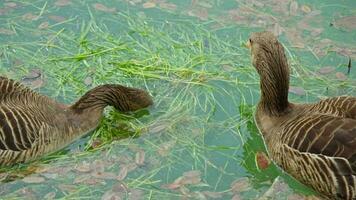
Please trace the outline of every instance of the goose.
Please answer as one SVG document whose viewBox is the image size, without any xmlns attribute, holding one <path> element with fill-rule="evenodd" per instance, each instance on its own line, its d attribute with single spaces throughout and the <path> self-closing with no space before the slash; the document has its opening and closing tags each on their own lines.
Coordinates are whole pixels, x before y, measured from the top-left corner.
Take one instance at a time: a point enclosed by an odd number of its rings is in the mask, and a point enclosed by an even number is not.
<svg viewBox="0 0 356 200">
<path fill-rule="evenodd" d="M 255 111 L 255 122 L 265 142 L 269 155 L 274 162 L 289 174 L 302 183 L 312 188 L 323 196 L 330 199 L 356 200 L 356 97 L 348 96 L 342 96 L 325 99 L 315 103 L 304 104 L 288 102 L 289 77 L 290 71 L 283 47 L 276 37 L 270 32 L 257 32 L 250 35 L 247 45 L 250 49 L 252 63 L 260 78 L 260 98 Z"/>
<path fill-rule="evenodd" d="M 112 106 L 116 109 L 122 112 L 136 111 L 136 110 L 147 107 L 153 104 L 152 98 L 146 91 L 139 89 L 127 87 L 116 84 L 107 84 L 98 86 L 90 90 L 86 93 L 76 102 L 72 105 L 63 104 L 36 92 L 16 81 L 5 77 L 0 77 L 0 166 L 10 166 L 15 164 L 28 162 L 61 149 L 87 133 L 95 129 L 98 125 L 104 109 L 107 106 Z"/>
</svg>

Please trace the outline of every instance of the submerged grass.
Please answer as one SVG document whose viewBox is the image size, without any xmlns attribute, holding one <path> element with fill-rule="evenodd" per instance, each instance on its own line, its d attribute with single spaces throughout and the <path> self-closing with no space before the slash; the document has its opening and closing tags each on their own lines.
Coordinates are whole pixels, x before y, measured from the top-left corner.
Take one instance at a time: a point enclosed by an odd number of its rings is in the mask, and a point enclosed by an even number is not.
<svg viewBox="0 0 356 200">
<path fill-rule="evenodd" d="M 272 183 L 276 176 L 285 176 L 274 165 L 264 172 L 258 170 L 254 160 L 256 151 L 265 151 L 264 144 L 253 123 L 253 105 L 258 101 L 258 77 L 249 63 L 248 51 L 240 46 L 244 39 L 225 40 L 221 31 L 209 31 L 209 21 L 205 24 L 198 24 L 191 20 L 155 20 L 146 16 L 120 13 L 97 19 L 88 7 L 88 16 L 82 17 L 76 16 L 59 23 L 54 24 L 43 30 L 39 30 L 30 24 L 10 20 L 6 23 L 15 30 L 17 35 L 2 40 L 0 46 L 1 58 L 1 74 L 19 80 L 33 69 L 41 69 L 45 83 L 37 90 L 67 104 L 72 102 L 91 87 L 105 83 L 117 83 L 142 88 L 150 92 L 154 98 L 154 107 L 129 115 L 119 114 L 110 108 L 105 111 L 105 115 L 98 130 L 62 151 L 31 164 L 36 176 L 46 177 L 47 181 L 36 184 L 24 183 L 20 180 L 0 185 L 0 199 L 20 199 L 25 195 L 41 198 L 56 190 L 54 197 L 61 199 L 98 198 L 111 191 L 119 188 L 127 199 L 135 195 L 143 196 L 148 199 L 175 199 L 189 194 L 195 199 L 202 195 L 201 191 L 216 191 L 231 197 L 230 185 L 233 180 L 246 176 L 251 177 L 252 186 L 245 196 L 251 198 L 261 195 Z M 356 86 L 351 78 L 342 82 L 318 75 L 295 56 L 291 50 L 286 46 L 293 67 L 292 82 L 306 89 L 306 97 L 291 96 L 294 101 L 313 100 L 331 94 L 355 94 Z M 84 163 L 90 163 L 92 168 L 99 168 L 117 175 L 119 171 L 133 163 L 138 166 L 128 172 L 127 179 L 118 183 L 125 185 L 124 189 L 112 178 L 93 178 L 96 183 L 77 178 L 91 175 L 75 170 Z M 190 186 L 179 192 L 160 188 L 163 184 L 172 182 L 184 172 L 191 170 L 200 170 L 203 180 L 200 184 Z M 289 184 L 299 191 L 308 191 L 291 179 L 286 178 Z M 41 4 L 38 16 L 45 17 L 47 4 Z M 5 171 L 18 173 L 20 166 Z M 145 152 L 144 161 L 140 159 L 141 151 Z M 32 35 L 22 39 L 28 32 Z M 91 81 L 85 81 L 89 76 Z"/>
</svg>

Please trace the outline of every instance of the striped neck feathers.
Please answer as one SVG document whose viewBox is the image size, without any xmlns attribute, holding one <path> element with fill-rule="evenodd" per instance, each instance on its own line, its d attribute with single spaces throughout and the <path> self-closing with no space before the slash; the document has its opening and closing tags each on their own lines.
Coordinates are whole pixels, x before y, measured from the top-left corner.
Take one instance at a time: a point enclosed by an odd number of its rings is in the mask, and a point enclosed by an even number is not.
<svg viewBox="0 0 356 200">
<path fill-rule="evenodd" d="M 255 58 L 253 62 L 260 76 L 260 80 L 261 98 L 259 103 L 259 107 L 267 114 L 271 116 L 278 116 L 282 115 L 288 111 L 289 104 L 288 100 L 289 78 L 289 68 L 287 60 L 284 51 L 283 46 L 277 41 L 259 45 L 259 50 L 261 50 L 252 56 Z"/>
<path fill-rule="evenodd" d="M 74 104 L 71 107 L 72 110 L 77 113 L 81 113 L 87 110 L 97 109 L 101 110 L 108 106 L 113 106 L 118 110 L 122 112 L 126 112 L 133 111 L 147 107 L 153 104 L 151 97 L 146 91 L 139 89 L 127 87 L 121 85 L 115 84 L 108 84 L 102 85 L 97 87 L 90 90 L 85 94 Z"/>
</svg>

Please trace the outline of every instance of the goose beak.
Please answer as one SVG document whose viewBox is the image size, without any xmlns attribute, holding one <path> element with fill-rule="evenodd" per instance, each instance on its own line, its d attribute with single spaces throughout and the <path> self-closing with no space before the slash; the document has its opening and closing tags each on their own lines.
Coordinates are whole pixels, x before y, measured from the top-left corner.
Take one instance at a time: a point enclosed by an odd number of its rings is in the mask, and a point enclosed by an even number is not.
<svg viewBox="0 0 356 200">
<path fill-rule="evenodd" d="M 249 49 L 251 49 L 251 44 L 249 39 L 245 44 L 245 47 Z"/>
</svg>

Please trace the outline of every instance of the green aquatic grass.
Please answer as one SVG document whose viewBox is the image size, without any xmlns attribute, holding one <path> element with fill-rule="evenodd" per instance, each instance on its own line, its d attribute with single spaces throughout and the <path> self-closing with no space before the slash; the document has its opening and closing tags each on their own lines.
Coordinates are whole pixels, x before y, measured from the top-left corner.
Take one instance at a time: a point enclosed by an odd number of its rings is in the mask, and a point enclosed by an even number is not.
<svg viewBox="0 0 356 200">
<path fill-rule="evenodd" d="M 194 163 L 191 169 L 200 169 L 206 159 L 205 153 L 209 147 L 204 146 L 204 127 L 197 127 L 193 138 L 191 132 L 194 124 L 202 126 L 208 122 L 213 124 L 211 118 L 217 108 L 227 109 L 217 101 L 214 93 L 218 93 L 222 96 L 233 96 L 230 91 L 218 91 L 222 84 L 235 83 L 226 72 L 215 69 L 220 65 L 235 65 L 232 60 L 241 55 L 231 49 L 236 49 L 233 45 L 225 43 L 202 27 L 197 27 L 190 23 L 164 27 L 155 27 L 161 22 L 154 22 L 150 25 L 145 25 L 126 16 L 119 16 L 124 18 L 130 30 L 126 31 L 121 35 L 114 36 L 99 28 L 92 18 L 89 23 L 83 22 L 81 26 L 81 33 L 74 37 L 70 31 L 62 31 L 50 33 L 55 35 L 56 39 L 50 38 L 54 43 L 42 48 L 43 44 L 48 44 L 48 41 L 37 41 L 30 44 L 18 43 L 8 43 L 9 48 L 16 48 L 16 55 L 10 51 L 5 52 L 9 60 L 29 58 L 31 53 L 27 48 L 40 48 L 30 62 L 19 66 L 23 74 L 8 75 L 13 78 L 19 79 L 31 70 L 30 63 L 35 63 L 43 72 L 46 78 L 45 86 L 40 89 L 41 92 L 66 102 L 71 102 L 90 87 L 84 84 L 84 79 L 89 76 L 93 78 L 93 85 L 112 82 L 144 88 L 150 92 L 155 98 L 155 107 L 150 116 L 143 116 L 139 119 L 134 116 L 125 116 L 115 113 L 112 109 L 108 109 L 100 127 L 88 138 L 85 146 L 88 150 L 73 154 L 66 151 L 54 154 L 36 163 L 40 165 L 48 163 L 51 167 L 69 165 L 73 160 L 89 159 L 101 151 L 111 152 L 113 140 L 130 136 L 125 142 L 117 141 L 127 151 L 128 146 L 136 143 L 134 136 L 141 136 L 141 142 L 145 143 L 146 153 L 158 149 L 160 143 L 173 140 L 178 145 L 176 154 L 172 153 L 167 159 L 168 163 L 129 180 L 127 184 L 131 187 L 147 190 L 157 183 L 163 183 L 156 175 L 163 169 L 170 171 L 182 171 L 175 164 L 186 166 L 191 166 L 190 161 L 181 156 L 181 152 L 187 153 L 190 160 Z M 84 195 L 94 196 L 95 192 L 86 193 L 92 189 L 84 186 L 65 198 L 77 197 Z M 149 137 L 150 131 L 161 124 L 166 133 L 164 138 Z M 156 195 L 171 196 L 176 194 L 158 188 L 152 190 Z M 101 139 L 103 143 L 98 149 L 90 150 L 91 142 L 97 138 Z M 8 194 L 7 197 L 16 196 L 18 191 L 14 190 L 12 194 Z M 182 32 L 188 28 L 195 29 L 188 32 Z M 212 163 L 207 163 L 214 168 L 219 169 Z M 178 35 L 177 29 L 181 30 L 182 35 Z M 222 152 L 223 155 L 236 159 Z M 166 177 L 167 182 L 173 178 Z M 186 122 L 189 126 L 183 127 Z M 218 124 L 213 126 L 224 127 Z M 204 47 L 204 43 L 210 47 Z"/>
<path fill-rule="evenodd" d="M 117 173 L 122 165 L 118 160 L 127 155 L 133 163 L 137 149 L 145 151 L 146 164 L 132 171 L 123 182 L 133 191 L 137 189 L 148 199 L 180 199 L 183 195 L 179 192 L 163 189 L 161 185 L 172 182 L 184 172 L 191 170 L 201 170 L 203 180 L 201 184 L 187 187 L 198 195 L 200 191 L 217 191 L 229 197 L 231 181 L 248 176 L 252 181 L 251 190 L 242 194 L 246 198 L 252 198 L 264 193 L 277 176 L 282 176 L 295 191 L 310 194 L 310 190 L 302 186 L 272 165 L 265 171 L 258 170 L 254 160 L 256 151 L 265 151 L 264 144 L 253 122 L 254 106 L 258 100 L 258 76 L 250 63 L 248 50 L 242 47 L 246 35 L 238 35 L 231 39 L 224 38 L 223 30 L 210 31 L 209 27 L 214 21 L 198 23 L 190 18 L 173 20 L 156 20 L 147 16 L 120 13 L 115 15 L 98 17 L 88 5 L 86 16 L 70 16 L 63 22 L 51 24 L 47 29 L 39 30 L 34 23 L 27 24 L 15 18 L 8 20 L 6 24 L 14 30 L 17 35 L 1 39 L 0 50 L 2 56 L 0 72 L 4 75 L 19 80 L 33 69 L 41 69 L 45 82 L 38 91 L 63 102 L 71 103 L 90 88 L 103 83 L 117 83 L 145 89 L 153 95 L 155 104 L 152 108 L 128 115 L 120 114 L 110 108 L 106 109 L 99 128 L 91 134 L 63 150 L 28 165 L 18 166 L 3 170 L 15 174 L 37 165 L 35 174 L 42 175 L 52 170 L 70 170 L 66 172 L 54 172 L 61 175 L 38 184 L 27 184 L 18 180 L 0 186 L 0 199 L 22 199 L 24 186 L 41 198 L 54 189 L 58 199 L 86 199 L 99 198 L 116 184 L 114 180 L 104 180 L 104 184 L 73 183 L 80 174 L 72 169 L 84 162 L 94 163 L 101 160 L 106 163 L 105 171 Z M 339 81 L 330 77 L 317 75 L 314 67 L 305 65 L 299 56 L 285 44 L 292 68 L 292 83 L 306 89 L 306 97 L 291 95 L 291 99 L 298 102 L 315 100 L 333 94 L 354 94 L 356 85 L 354 80 Z M 47 4 L 38 1 L 33 4 L 37 16 L 44 18 L 53 11 Z M 167 155 L 161 156 L 158 152 L 164 145 L 168 145 Z M 73 187 L 70 192 L 59 188 L 65 184 Z M 93 82 L 87 86 L 84 80 L 90 76 Z M 93 149 L 92 144 L 99 139 L 101 144 Z"/>
</svg>

